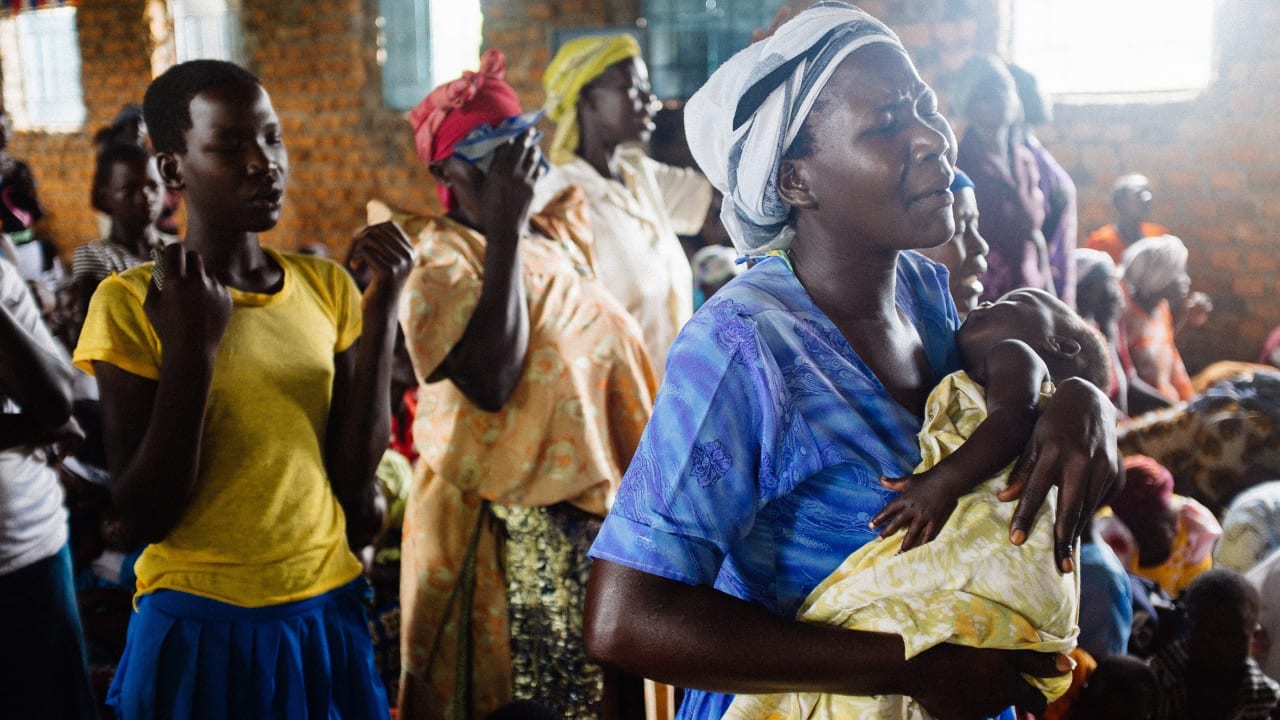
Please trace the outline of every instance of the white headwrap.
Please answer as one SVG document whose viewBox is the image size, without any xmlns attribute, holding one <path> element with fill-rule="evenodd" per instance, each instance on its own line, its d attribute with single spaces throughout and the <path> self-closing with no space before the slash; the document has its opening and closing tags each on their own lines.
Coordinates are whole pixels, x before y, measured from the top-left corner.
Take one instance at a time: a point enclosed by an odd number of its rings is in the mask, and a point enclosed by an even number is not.
<svg viewBox="0 0 1280 720">
<path fill-rule="evenodd" d="M 1126 249 L 1123 258 L 1123 279 L 1138 296 L 1150 297 L 1165 289 L 1181 275 L 1186 272 L 1188 250 L 1181 239 L 1171 234 L 1144 238 Z"/>
<path fill-rule="evenodd" d="M 903 48 L 896 35 L 876 18 L 849 4 L 828 0 L 799 13 L 769 37 L 735 54 L 690 98 L 685 110 L 686 133 L 693 156 L 709 180 L 725 196 L 720 216 L 736 247 L 744 253 L 785 248 L 793 235 L 787 224 L 791 208 L 780 198 L 776 183 L 781 160 L 796 138 L 817 97 L 840 62 L 858 48 L 881 41 Z"/>
</svg>

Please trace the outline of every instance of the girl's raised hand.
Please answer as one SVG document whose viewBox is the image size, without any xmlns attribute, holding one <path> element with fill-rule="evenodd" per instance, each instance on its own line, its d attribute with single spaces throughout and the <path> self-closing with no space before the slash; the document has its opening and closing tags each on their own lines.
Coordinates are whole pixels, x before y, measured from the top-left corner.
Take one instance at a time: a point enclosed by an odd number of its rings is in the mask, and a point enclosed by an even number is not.
<svg viewBox="0 0 1280 720">
<path fill-rule="evenodd" d="M 205 271 L 201 257 L 197 252 L 185 249 L 180 242 L 165 246 L 156 263 L 143 307 L 164 348 L 215 354 L 230 319 L 232 304 L 229 292 L 215 277 Z"/>
<path fill-rule="evenodd" d="M 371 272 L 371 280 L 364 293 L 364 303 L 385 303 L 390 309 L 402 289 L 417 257 L 417 253 L 400 227 L 391 221 L 365 227 L 356 233 L 351 254 L 351 266 L 356 269 L 368 268 Z"/>
</svg>

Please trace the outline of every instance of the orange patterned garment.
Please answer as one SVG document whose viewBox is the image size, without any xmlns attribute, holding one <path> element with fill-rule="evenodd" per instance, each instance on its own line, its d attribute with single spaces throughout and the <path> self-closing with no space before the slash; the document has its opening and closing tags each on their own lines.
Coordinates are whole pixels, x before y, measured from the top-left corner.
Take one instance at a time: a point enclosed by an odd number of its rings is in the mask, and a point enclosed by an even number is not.
<svg viewBox="0 0 1280 720">
<path fill-rule="evenodd" d="M 1132 297 L 1128 297 L 1122 322 L 1131 360 L 1138 376 L 1174 403 L 1192 398 L 1195 393 L 1183 361 L 1174 341 L 1175 333 L 1170 306 L 1166 300 L 1161 300 L 1151 313 L 1147 313 Z"/>
</svg>

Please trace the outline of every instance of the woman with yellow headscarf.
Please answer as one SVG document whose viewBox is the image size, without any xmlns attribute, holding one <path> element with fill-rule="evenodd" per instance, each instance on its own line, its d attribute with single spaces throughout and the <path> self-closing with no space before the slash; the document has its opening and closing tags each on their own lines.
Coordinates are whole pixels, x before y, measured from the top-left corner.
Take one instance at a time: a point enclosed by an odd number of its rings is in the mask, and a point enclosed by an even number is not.
<svg viewBox="0 0 1280 720">
<path fill-rule="evenodd" d="M 643 148 L 654 128 L 653 115 L 658 108 L 637 41 L 628 34 L 576 38 L 561 47 L 545 72 L 543 83 L 547 93 L 546 114 L 557 126 L 550 154 L 554 167 L 537 185 L 533 207 L 539 207 L 570 184 L 585 190 L 595 241 L 594 253 L 598 275 L 641 326 L 649 352 L 660 377 L 668 348 L 692 312 L 692 274 L 676 234 L 693 234 L 699 231 L 711 201 L 712 186 L 695 170 L 670 167 L 648 158 Z"/>
</svg>

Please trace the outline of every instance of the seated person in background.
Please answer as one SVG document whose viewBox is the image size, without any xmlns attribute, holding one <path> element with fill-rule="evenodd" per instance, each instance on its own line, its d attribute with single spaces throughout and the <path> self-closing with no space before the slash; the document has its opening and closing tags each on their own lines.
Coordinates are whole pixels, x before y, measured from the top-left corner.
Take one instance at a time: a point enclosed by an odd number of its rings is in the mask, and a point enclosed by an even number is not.
<svg viewBox="0 0 1280 720">
<path fill-rule="evenodd" d="M 1241 493 L 1232 500 L 1221 520 L 1223 534 L 1214 547 L 1213 556 L 1215 566 L 1225 567 L 1244 573 L 1280 546 L 1280 481 L 1271 481 L 1256 485 Z"/>
<path fill-rule="evenodd" d="M 1081 692 L 1072 716 L 1079 720 L 1150 720 L 1154 718 L 1159 698 L 1159 690 L 1155 674 L 1147 663 L 1133 656 L 1120 654 L 1100 659 Z"/>
<path fill-rule="evenodd" d="M 1112 511 L 1131 535 L 1132 543 L 1108 533 L 1107 539 L 1130 572 L 1154 581 L 1171 596 L 1176 597 L 1196 576 L 1213 567 L 1211 551 L 1222 530 L 1212 513 L 1195 499 L 1174 494 L 1174 479 L 1170 471 L 1150 457 L 1138 455 L 1125 457 L 1125 486 L 1111 504 Z"/>
<path fill-rule="evenodd" d="M 1079 247 L 1075 252 L 1077 287 L 1077 310 L 1084 319 L 1100 330 L 1109 347 L 1112 372 L 1112 384 L 1108 391 L 1109 396 L 1121 412 L 1133 415 L 1168 406 L 1170 401 L 1138 376 L 1130 355 L 1122 319 L 1126 303 L 1119 269 L 1105 252 Z"/>
<path fill-rule="evenodd" d="M 1168 230 L 1165 226 L 1149 221 L 1153 196 L 1147 176 L 1135 173 L 1120 176 L 1115 182 L 1112 192 L 1112 204 L 1116 211 L 1117 223 L 1104 226 L 1091 232 L 1083 246 L 1107 253 L 1117 265 L 1121 264 L 1125 250 L 1143 238 L 1167 234 Z"/>
<path fill-rule="evenodd" d="M 1061 301 L 1044 290 L 1026 288 L 1009 293 L 994 304 L 974 309 L 959 329 L 957 340 L 965 370 L 949 374 L 930 394 L 920 437 L 922 460 L 913 476 L 881 482 L 902 493 L 871 520 L 883 539 L 861 547 L 811 592 L 797 616 L 804 621 L 901 635 L 909 658 L 939 643 L 1066 653 L 1075 646 L 1078 587 L 1077 576 L 1052 567 L 1054 493 L 1020 548 L 1007 541 L 1013 506 L 1003 501 L 1016 494 L 1005 487 L 1022 481 L 1006 472 L 1028 441 L 1036 410 L 1033 399 L 1052 392 L 1053 383 L 1080 376 L 1102 388 L 1107 382 L 1103 340 Z M 763 718 L 917 718 L 924 710 L 911 698 L 893 695 L 865 697 L 795 693 L 787 695 L 738 695 L 725 717 L 740 720 Z M 1031 680 L 1050 701 L 1060 697 L 1071 683 L 1070 676 Z"/>
<path fill-rule="evenodd" d="M 963 318 L 976 307 L 984 288 L 980 279 L 987 269 L 986 259 L 990 248 L 979 232 L 979 211 L 973 183 L 964 172 L 957 168 L 950 189 L 954 197 L 952 212 L 956 228 L 950 241 L 936 247 L 919 249 L 918 252 L 948 268 L 948 288 L 959 314 Z"/>
<path fill-rule="evenodd" d="M 1276 549 L 1244 574 L 1264 600 L 1259 619 L 1260 630 L 1256 638 L 1252 654 L 1269 678 L 1280 678 L 1280 549 Z"/>
<path fill-rule="evenodd" d="M 1269 334 L 1264 342 L 1258 357 L 1257 362 L 1261 364 L 1266 364 L 1280 368 L 1280 326 L 1276 326 Z"/>
<path fill-rule="evenodd" d="M 1125 252 L 1122 274 L 1128 298 L 1122 320 L 1130 356 L 1138 376 L 1171 402 L 1190 399 L 1195 393 L 1175 341 L 1176 334 L 1172 306 L 1183 307 L 1190 296 L 1190 279 L 1186 271 L 1188 250 L 1180 239 L 1169 234 L 1141 240 Z"/>
<path fill-rule="evenodd" d="M 91 190 L 91 204 L 94 209 L 106 214 L 110 220 L 109 230 L 104 238 L 76 247 L 72 262 L 72 278 L 75 285 L 82 317 L 90 298 L 100 282 L 108 276 L 119 273 L 153 259 L 150 252 L 178 240 L 160 232 L 155 225 L 163 205 L 163 185 L 152 155 L 140 145 L 114 143 L 98 154 Z"/>
<path fill-rule="evenodd" d="M 1133 620 L 1133 600 L 1131 583 L 1125 568 L 1110 546 L 1103 540 L 1091 515 L 1082 534 L 1080 554 L 1080 611 L 1078 623 L 1080 628 L 1079 645 L 1096 660 L 1125 653 L 1128 648 Z"/>
<path fill-rule="evenodd" d="M 1183 598 L 1187 615 L 1187 633 L 1156 654 L 1151 663 L 1159 684 L 1159 706 L 1157 717 L 1162 720 L 1267 720 L 1280 699 L 1280 684 L 1264 675 L 1255 660 L 1250 657 L 1250 650 L 1262 603 L 1257 591 L 1240 573 L 1227 569 L 1215 569 L 1202 574 L 1188 586 Z"/>
</svg>

